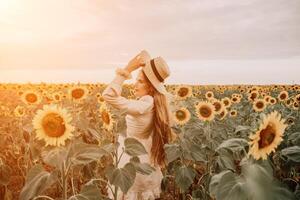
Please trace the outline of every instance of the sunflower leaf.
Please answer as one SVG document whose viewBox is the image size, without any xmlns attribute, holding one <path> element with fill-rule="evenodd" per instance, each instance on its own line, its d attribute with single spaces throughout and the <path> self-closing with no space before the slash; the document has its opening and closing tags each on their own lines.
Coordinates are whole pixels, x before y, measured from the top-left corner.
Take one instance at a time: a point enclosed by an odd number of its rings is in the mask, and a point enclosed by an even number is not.
<svg viewBox="0 0 300 200">
<path fill-rule="evenodd" d="M 194 181 L 195 175 L 196 177 L 196 173 L 195 171 L 192 167 L 188 166 L 180 166 L 182 167 L 178 167 L 175 172 L 175 181 L 178 186 L 184 191 L 186 191 L 191 185 Z"/>
<path fill-rule="evenodd" d="M 22 189 L 21 193 L 20 194 L 20 200 L 28 200 L 40 194 L 53 184 L 57 179 L 57 173 L 50 173 L 44 170 L 44 168 L 40 165 L 36 165 L 31 168 L 26 177 L 26 181 L 25 185 Z"/>
<path fill-rule="evenodd" d="M 128 163 L 122 168 L 117 168 L 113 170 L 111 180 L 112 184 L 117 186 L 120 187 L 121 191 L 126 194 L 129 189 L 133 184 L 136 176 L 136 171 L 134 166 L 132 163 Z"/>
<path fill-rule="evenodd" d="M 126 153 L 131 156 L 137 156 L 145 154 L 147 154 L 147 152 L 145 148 L 142 143 L 137 140 L 138 139 L 127 137 L 124 142 L 125 150 Z"/>
<path fill-rule="evenodd" d="M 300 146 L 294 146 L 286 148 L 281 151 L 282 155 L 286 156 L 289 159 L 295 162 L 300 163 Z"/>
<path fill-rule="evenodd" d="M 72 196 L 67 200 L 96 200 L 101 199 L 102 196 L 99 189 L 94 185 L 90 184 L 92 185 L 84 185 L 81 190 L 79 194 Z"/>
</svg>

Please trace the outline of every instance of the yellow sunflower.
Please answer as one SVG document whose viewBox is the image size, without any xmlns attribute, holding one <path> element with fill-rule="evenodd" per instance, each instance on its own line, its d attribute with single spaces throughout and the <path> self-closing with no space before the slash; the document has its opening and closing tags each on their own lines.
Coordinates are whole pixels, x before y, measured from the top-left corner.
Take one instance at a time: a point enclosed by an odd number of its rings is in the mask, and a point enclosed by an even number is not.
<svg viewBox="0 0 300 200">
<path fill-rule="evenodd" d="M 38 92 L 36 92 L 32 90 L 27 90 L 29 91 L 25 91 L 21 96 L 21 100 L 26 104 L 28 105 L 32 105 L 39 104 L 40 103 L 42 98 L 41 97 Z"/>
<path fill-rule="evenodd" d="M 25 115 L 25 108 L 22 106 L 18 105 L 14 110 L 14 113 L 16 117 L 21 117 Z"/>
<path fill-rule="evenodd" d="M 214 99 L 214 93 L 211 91 L 207 91 L 205 94 L 205 96 L 208 100 L 213 99 Z"/>
<path fill-rule="evenodd" d="M 236 117 L 237 115 L 237 110 L 231 110 L 230 113 L 231 118 L 232 117 Z"/>
<path fill-rule="evenodd" d="M 181 100 L 183 100 L 191 96 L 192 96 L 192 87 L 187 85 L 181 85 L 183 86 L 178 86 L 175 91 L 175 95 Z"/>
<path fill-rule="evenodd" d="M 223 99 L 221 100 L 224 105 L 226 108 L 230 107 L 232 103 L 231 104 L 231 99 L 227 97 L 223 97 L 225 98 L 221 98 Z"/>
<path fill-rule="evenodd" d="M 36 115 L 34 117 L 33 121 L 33 125 L 36 131 L 36 137 L 41 140 L 42 138 L 46 143 L 46 145 L 50 145 L 55 146 L 65 145 L 65 141 L 73 137 L 73 136 L 72 132 L 76 129 L 70 123 L 72 119 L 72 117 L 65 108 L 58 107 L 58 106 L 53 104 L 51 105 L 44 105 L 42 110 L 38 110 Z"/>
<path fill-rule="evenodd" d="M 254 134 L 249 136 L 250 140 L 252 141 L 248 142 L 250 147 L 249 152 L 253 157 L 257 160 L 261 158 L 263 159 L 267 159 L 267 154 L 268 156 L 271 152 L 275 152 L 276 147 L 278 146 L 283 139 L 282 137 L 287 126 L 284 122 L 285 122 L 285 119 L 281 119 L 281 115 L 276 111 L 273 111 L 273 112 L 267 115 L 263 115 L 263 119 L 258 131 Z"/>
<path fill-rule="evenodd" d="M 174 112 L 174 119 L 177 124 L 182 125 L 186 124 L 190 119 L 191 118 L 191 114 L 190 114 L 189 110 L 183 107 L 181 108 L 180 108 Z"/>
<path fill-rule="evenodd" d="M 201 120 L 206 121 L 210 121 L 214 119 L 215 115 L 215 108 L 212 103 L 205 101 L 200 101 L 202 102 L 198 102 L 195 106 L 196 113 L 198 118 Z"/>
<path fill-rule="evenodd" d="M 225 107 L 223 102 L 219 100 L 215 99 L 213 100 L 211 101 L 213 102 L 211 102 L 215 108 L 215 112 L 216 114 L 220 114 L 224 108 Z"/>
<path fill-rule="evenodd" d="M 225 108 L 220 112 L 219 117 L 219 119 L 222 120 L 227 116 L 228 112 L 229 111 Z"/>
<path fill-rule="evenodd" d="M 294 110 L 298 110 L 299 108 L 299 103 L 297 102 L 293 102 L 293 108 Z"/>
<path fill-rule="evenodd" d="M 235 104 L 240 103 L 241 99 L 239 96 L 233 96 L 235 97 L 231 97 L 231 102 Z"/>
<path fill-rule="evenodd" d="M 264 110 L 266 107 L 266 101 L 265 103 L 264 99 L 255 99 L 255 101 L 253 103 L 253 108 L 256 112 L 260 112 Z"/>
<path fill-rule="evenodd" d="M 252 91 L 248 96 L 248 100 L 250 101 L 254 101 L 255 99 L 259 97 L 259 93 L 256 91 Z"/>
<path fill-rule="evenodd" d="M 110 111 L 106 105 L 105 103 L 101 104 L 99 111 L 100 113 L 100 114 L 103 124 L 103 128 L 109 131 L 111 131 L 113 128 L 115 121 L 112 116 L 112 115 Z"/>
<path fill-rule="evenodd" d="M 60 92 L 56 92 L 52 94 L 52 99 L 56 102 L 60 102 L 62 99 L 62 94 Z"/>
<path fill-rule="evenodd" d="M 69 89 L 69 95 L 70 99 L 77 101 L 81 101 L 87 97 L 89 91 L 86 87 L 82 86 L 74 86 Z"/>
<path fill-rule="evenodd" d="M 294 101 L 296 101 L 300 103 L 300 94 L 298 94 L 294 97 Z"/>
<path fill-rule="evenodd" d="M 278 95 L 278 100 L 280 101 L 284 101 L 288 99 L 289 97 L 289 95 L 287 91 L 281 91 Z"/>
<path fill-rule="evenodd" d="M 271 97 L 269 101 L 269 102 L 271 105 L 275 105 L 277 102 L 276 98 L 272 97 Z"/>
</svg>

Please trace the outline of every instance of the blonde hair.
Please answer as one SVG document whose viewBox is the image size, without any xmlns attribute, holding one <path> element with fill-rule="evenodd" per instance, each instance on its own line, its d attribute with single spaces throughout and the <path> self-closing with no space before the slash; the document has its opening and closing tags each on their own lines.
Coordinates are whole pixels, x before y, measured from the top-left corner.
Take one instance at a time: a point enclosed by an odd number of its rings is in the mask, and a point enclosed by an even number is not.
<svg viewBox="0 0 300 200">
<path fill-rule="evenodd" d="M 171 142 L 176 139 L 176 135 L 171 128 L 174 122 L 171 111 L 169 105 L 169 99 L 165 95 L 158 92 L 151 83 L 142 70 L 143 76 L 144 76 L 149 87 L 149 95 L 153 96 L 154 102 L 154 115 L 153 124 L 152 145 L 150 153 L 151 153 L 151 159 L 154 165 L 158 165 L 163 168 L 167 167 L 165 161 L 166 157 L 164 149 L 164 145 Z"/>
</svg>

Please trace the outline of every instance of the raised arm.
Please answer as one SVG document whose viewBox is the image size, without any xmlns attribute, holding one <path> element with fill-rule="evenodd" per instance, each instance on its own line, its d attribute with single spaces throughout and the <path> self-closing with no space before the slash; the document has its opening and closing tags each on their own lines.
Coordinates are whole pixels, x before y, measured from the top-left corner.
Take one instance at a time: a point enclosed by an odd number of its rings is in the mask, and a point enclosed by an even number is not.
<svg viewBox="0 0 300 200">
<path fill-rule="evenodd" d="M 118 109 L 124 110 L 127 113 L 133 115 L 137 115 L 145 113 L 150 111 L 153 107 L 153 99 L 152 97 L 147 95 L 143 97 L 138 100 L 128 99 L 122 96 L 121 95 L 122 89 L 122 85 L 126 78 L 127 77 L 123 76 L 117 72 L 115 77 L 111 83 L 106 87 L 102 94 L 103 97 L 106 102 L 114 107 Z"/>
</svg>

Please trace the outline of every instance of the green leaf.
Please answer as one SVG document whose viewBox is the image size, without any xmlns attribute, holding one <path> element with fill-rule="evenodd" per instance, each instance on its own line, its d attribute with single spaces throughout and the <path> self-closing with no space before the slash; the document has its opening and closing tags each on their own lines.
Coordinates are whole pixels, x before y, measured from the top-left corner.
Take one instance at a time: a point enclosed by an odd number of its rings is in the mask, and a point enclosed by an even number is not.
<svg viewBox="0 0 300 200">
<path fill-rule="evenodd" d="M 98 160 L 103 156 L 109 153 L 97 145 L 91 144 L 87 144 L 80 141 L 81 142 L 75 141 L 71 146 L 69 150 L 67 159 L 70 159 L 71 163 L 73 163 L 73 165 L 78 165 L 82 164 L 84 165 L 96 160 Z"/>
<path fill-rule="evenodd" d="M 237 134 L 239 132 L 244 131 L 248 131 L 252 128 L 249 126 L 245 126 L 239 125 L 235 128 L 235 132 L 233 133 Z"/>
<path fill-rule="evenodd" d="M 286 156 L 289 159 L 295 162 L 299 163 L 300 161 L 300 146 L 294 146 L 286 148 L 281 151 L 282 155 Z"/>
<path fill-rule="evenodd" d="M 222 177 L 224 175 L 227 173 L 232 173 L 232 172 L 228 170 L 224 170 L 226 171 L 223 171 L 220 173 L 213 176 L 212 176 L 209 186 L 209 191 L 212 196 L 216 196 L 218 189 L 219 184 Z"/>
<path fill-rule="evenodd" d="M 167 158 L 167 162 L 169 163 L 175 160 L 180 157 L 181 153 L 179 147 L 179 145 L 177 144 L 166 144 L 165 143 L 164 148 Z"/>
<path fill-rule="evenodd" d="M 147 154 L 147 152 L 145 148 L 142 143 L 140 143 L 137 139 L 128 137 L 129 138 L 126 138 L 124 142 L 125 150 L 126 153 L 131 156 L 137 156 L 145 154 Z"/>
<path fill-rule="evenodd" d="M 181 190 L 185 191 L 190 187 L 193 182 L 196 175 L 196 174 L 195 170 L 191 167 L 190 166 L 186 167 L 187 166 L 180 166 L 182 167 L 178 167 L 175 172 L 175 180 L 176 184 L 180 187 Z"/>
<path fill-rule="evenodd" d="M 223 174 L 223 175 L 220 179 L 216 193 L 216 199 L 219 200 L 219 199 L 226 200 L 247 200 L 248 198 L 247 191 L 245 185 L 245 181 L 230 171 L 227 171 L 229 172 Z"/>
<path fill-rule="evenodd" d="M 115 168 L 112 174 L 112 184 L 116 186 L 120 187 L 121 191 L 125 194 L 128 192 L 129 188 L 133 185 L 136 175 L 136 171 L 134 166 L 132 163 L 128 163 L 122 168 Z"/>
<path fill-rule="evenodd" d="M 31 168 L 26 177 L 26 181 L 25 185 L 22 189 L 21 193 L 20 194 L 20 200 L 28 200 L 40 194 L 53 184 L 57 179 L 57 174 L 53 172 L 54 173 L 50 173 L 46 171 L 45 171 L 41 165 L 36 165 Z"/>
<path fill-rule="evenodd" d="M 101 199 L 102 196 L 99 189 L 94 185 L 90 184 L 92 185 L 84 185 L 81 190 L 80 193 L 69 198 L 68 200 L 97 200 Z"/>
<path fill-rule="evenodd" d="M 41 154 L 43 161 L 47 164 L 51 166 L 56 167 L 59 169 L 61 169 L 62 166 L 64 161 L 66 160 L 67 154 L 67 149 L 63 147 L 62 148 L 56 147 L 57 148 L 53 148 L 47 151 L 43 151 Z"/>
<path fill-rule="evenodd" d="M 296 145 L 300 146 L 300 132 L 296 132 L 289 134 L 288 139 L 289 140 L 295 145 Z"/>
<path fill-rule="evenodd" d="M 229 149 L 233 151 L 237 151 L 243 149 L 244 149 L 245 146 L 248 146 L 248 141 L 244 139 L 240 138 L 232 138 L 227 140 L 226 140 L 220 144 L 216 150 L 217 151 L 218 151 L 223 148 Z"/>
<path fill-rule="evenodd" d="M 148 175 L 152 173 L 152 172 L 156 170 L 156 169 L 149 164 L 147 163 L 140 163 L 140 161 L 138 157 L 132 157 L 130 160 L 130 161 L 134 166 L 136 170 L 136 172 L 137 172 L 144 175 Z"/>
</svg>

